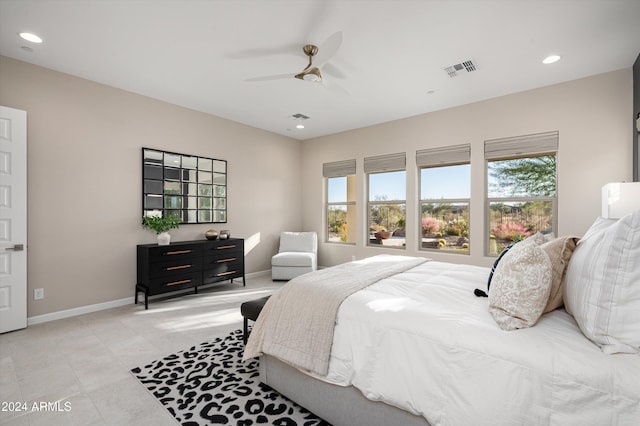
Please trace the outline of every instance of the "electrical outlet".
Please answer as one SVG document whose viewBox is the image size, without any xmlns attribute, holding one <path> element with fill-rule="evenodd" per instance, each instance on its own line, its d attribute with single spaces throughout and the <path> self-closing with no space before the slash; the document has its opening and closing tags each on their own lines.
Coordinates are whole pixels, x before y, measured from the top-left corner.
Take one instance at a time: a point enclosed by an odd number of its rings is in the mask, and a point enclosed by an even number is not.
<svg viewBox="0 0 640 426">
<path fill-rule="evenodd" d="M 44 298 L 44 289 L 42 288 L 36 288 L 38 289 L 34 289 L 34 300 L 40 300 Z"/>
</svg>

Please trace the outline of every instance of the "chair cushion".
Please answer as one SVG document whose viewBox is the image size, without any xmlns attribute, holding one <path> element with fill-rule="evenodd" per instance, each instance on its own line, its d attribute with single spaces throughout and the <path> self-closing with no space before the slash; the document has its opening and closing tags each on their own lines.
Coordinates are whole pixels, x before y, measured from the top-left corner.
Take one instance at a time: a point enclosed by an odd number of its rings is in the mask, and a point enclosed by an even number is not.
<svg viewBox="0 0 640 426">
<path fill-rule="evenodd" d="M 282 232 L 280 238 L 279 252 L 317 252 L 317 234 L 314 232 Z"/>
<path fill-rule="evenodd" d="M 283 252 L 279 253 L 272 257 L 272 266 L 300 267 L 310 267 L 315 265 L 316 253 L 292 252 Z"/>
<path fill-rule="evenodd" d="M 251 320 L 255 321 L 258 317 L 265 304 L 270 297 L 271 296 L 267 296 L 262 298 L 242 303 L 241 306 L 241 312 L 242 316 Z"/>
</svg>

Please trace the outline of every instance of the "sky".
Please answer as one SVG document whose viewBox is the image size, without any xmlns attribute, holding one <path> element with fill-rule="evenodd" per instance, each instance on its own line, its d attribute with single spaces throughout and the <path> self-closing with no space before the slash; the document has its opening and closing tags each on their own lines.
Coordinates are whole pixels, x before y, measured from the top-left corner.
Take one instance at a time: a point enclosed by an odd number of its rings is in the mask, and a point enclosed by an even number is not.
<svg viewBox="0 0 640 426">
<path fill-rule="evenodd" d="M 446 199 L 470 198 L 470 164 L 462 165 L 421 169 L 420 180 L 420 199 Z M 395 172 L 369 174 L 369 196 L 372 201 L 383 197 L 387 200 L 406 200 L 406 171 L 399 171 Z M 328 186 L 329 202 L 339 202 L 347 200 L 346 189 L 346 177 L 332 178 L 328 180 Z"/>
</svg>

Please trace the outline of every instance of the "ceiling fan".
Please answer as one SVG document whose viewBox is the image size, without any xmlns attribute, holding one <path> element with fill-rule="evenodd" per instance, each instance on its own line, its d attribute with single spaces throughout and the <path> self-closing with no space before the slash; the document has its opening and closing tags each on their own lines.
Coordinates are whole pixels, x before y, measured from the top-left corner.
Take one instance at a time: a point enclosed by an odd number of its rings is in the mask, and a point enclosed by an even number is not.
<svg viewBox="0 0 640 426">
<path fill-rule="evenodd" d="M 330 58 L 336 53 L 342 42 L 342 32 L 338 31 L 330 36 L 320 47 L 310 44 L 303 46 L 303 52 L 308 58 L 308 65 L 301 71 L 295 74 L 289 73 L 258 77 L 246 79 L 247 82 L 255 82 L 286 79 L 293 77 L 305 81 L 322 83 L 326 85 L 327 83 L 321 72 L 322 66 L 327 63 Z M 332 88 L 338 88 L 334 83 L 326 86 Z"/>
</svg>

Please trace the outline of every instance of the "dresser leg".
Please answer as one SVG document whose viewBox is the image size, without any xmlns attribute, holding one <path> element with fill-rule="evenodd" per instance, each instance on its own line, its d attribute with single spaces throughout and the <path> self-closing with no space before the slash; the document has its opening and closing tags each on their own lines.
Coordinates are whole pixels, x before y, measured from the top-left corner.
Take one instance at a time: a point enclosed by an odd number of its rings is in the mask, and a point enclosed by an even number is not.
<svg viewBox="0 0 640 426">
<path fill-rule="evenodd" d="M 145 286 L 140 284 L 136 284 L 135 291 L 135 293 L 134 304 L 138 304 L 139 293 L 141 290 L 144 294 L 144 298 L 145 310 L 149 309 L 148 308 L 148 288 Z"/>
</svg>

